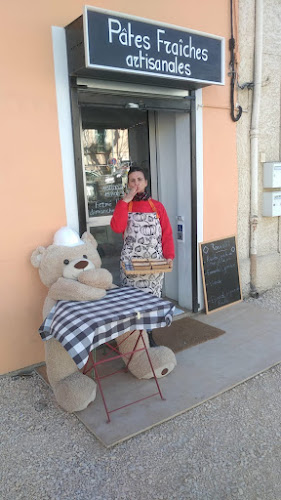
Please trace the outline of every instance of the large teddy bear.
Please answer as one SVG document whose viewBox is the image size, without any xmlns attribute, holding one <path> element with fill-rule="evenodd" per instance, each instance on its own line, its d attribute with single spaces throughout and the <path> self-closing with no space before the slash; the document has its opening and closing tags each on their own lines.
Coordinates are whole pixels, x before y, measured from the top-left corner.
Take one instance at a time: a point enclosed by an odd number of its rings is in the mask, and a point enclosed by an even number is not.
<svg viewBox="0 0 281 500">
<path fill-rule="evenodd" d="M 34 267 L 38 268 L 41 280 L 49 289 L 43 308 L 43 317 L 46 318 L 57 300 L 84 301 L 99 300 L 105 296 L 107 290 L 115 286 L 112 282 L 112 275 L 105 269 L 101 269 L 101 260 L 97 250 L 97 242 L 90 233 L 84 233 L 81 238 L 76 232 L 69 228 L 65 227 L 56 232 L 53 243 L 47 248 L 40 246 L 32 253 L 31 262 Z M 96 384 L 93 379 L 82 373 L 65 349 L 56 339 L 44 340 L 45 352 L 45 358 L 48 378 L 58 404 L 64 409 L 69 412 L 79 411 L 87 407 L 96 398 Z M 147 334 L 144 330 L 143 335 L 146 345 L 149 350 L 154 369 L 157 377 L 163 377 L 172 371 L 176 364 L 175 355 L 171 350 L 163 346 L 150 348 Z M 129 365 L 130 372 L 138 378 L 151 378 L 153 374 L 144 350 L 135 354 Z M 121 354 L 129 352 L 134 348 L 139 331 L 130 335 L 128 331 L 116 339 Z M 123 356 L 124 361 L 128 361 L 128 357 Z"/>
</svg>

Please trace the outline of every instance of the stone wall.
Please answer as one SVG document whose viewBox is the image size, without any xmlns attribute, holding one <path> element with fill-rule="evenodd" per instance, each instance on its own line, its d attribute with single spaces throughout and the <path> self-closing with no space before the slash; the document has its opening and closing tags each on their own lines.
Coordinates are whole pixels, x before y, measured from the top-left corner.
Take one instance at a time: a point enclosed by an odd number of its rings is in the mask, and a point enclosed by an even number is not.
<svg viewBox="0 0 281 500">
<path fill-rule="evenodd" d="M 257 288 L 260 293 L 274 286 L 281 281 L 281 251 L 280 217 L 266 217 L 262 216 L 263 192 L 263 162 L 280 161 L 280 93 L 281 71 L 281 0 L 264 0 L 263 27 L 263 58 L 261 104 L 259 126 L 259 147 L 258 194 L 259 204 L 257 232 L 258 236 L 257 279 Z M 242 117 L 237 123 L 237 146 L 239 189 L 238 218 L 238 244 L 242 287 L 244 295 L 248 295 L 250 288 L 250 262 L 249 257 L 250 245 L 250 134 L 253 90 L 246 85 L 244 89 L 238 88 L 238 100 L 243 109 Z M 238 80 L 241 88 L 246 83 L 253 82 L 255 27 L 255 0 L 239 0 L 239 47 L 240 59 L 238 73 Z"/>
</svg>

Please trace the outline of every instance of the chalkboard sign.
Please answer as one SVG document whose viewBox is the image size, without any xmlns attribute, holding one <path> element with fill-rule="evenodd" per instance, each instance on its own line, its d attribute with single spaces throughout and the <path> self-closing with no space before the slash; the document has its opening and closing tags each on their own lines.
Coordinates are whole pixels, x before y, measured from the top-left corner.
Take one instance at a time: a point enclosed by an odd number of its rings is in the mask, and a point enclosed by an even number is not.
<svg viewBox="0 0 281 500">
<path fill-rule="evenodd" d="M 120 198 L 124 193 L 124 189 L 122 183 L 122 179 L 123 178 L 111 175 L 103 175 L 95 177 L 86 171 L 86 181 L 88 204 L 89 217 L 107 216 L 113 214 L 116 205 Z"/>
<path fill-rule="evenodd" d="M 204 242 L 200 243 L 200 255 L 202 271 L 204 291 L 206 311 L 208 313 L 242 300 L 238 263 L 236 244 L 236 239 L 234 235 L 230 237 L 214 241 Z"/>
</svg>

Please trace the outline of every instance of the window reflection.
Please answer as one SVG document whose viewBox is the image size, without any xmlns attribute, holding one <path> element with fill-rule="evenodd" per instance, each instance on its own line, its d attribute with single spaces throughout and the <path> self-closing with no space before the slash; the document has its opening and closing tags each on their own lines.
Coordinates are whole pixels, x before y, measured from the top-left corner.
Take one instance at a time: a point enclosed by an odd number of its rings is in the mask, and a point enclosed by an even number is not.
<svg viewBox="0 0 281 500">
<path fill-rule="evenodd" d="M 109 224 L 109 220 L 119 199 L 123 197 L 127 181 L 127 173 L 132 163 L 135 163 L 149 172 L 150 168 L 149 162 L 148 121 L 147 111 L 119 109 L 82 107 L 81 112 L 83 134 L 82 139 L 83 144 L 84 186 L 84 193 L 88 209 L 87 220 L 87 227 L 97 240 L 99 253 L 101 257 L 103 267 L 109 270 L 113 275 L 114 283 L 119 284 L 120 273 L 119 275 L 120 255 L 123 244 L 122 234 L 117 234 L 112 231 Z M 101 219 L 105 216 L 109 216 L 107 220 Z M 150 191 L 150 180 L 148 188 Z"/>
<path fill-rule="evenodd" d="M 119 269 L 120 265 L 120 256 L 123 244 L 122 234 L 117 234 L 113 232 L 109 226 L 100 226 L 98 227 L 91 227 L 90 230 L 91 233 L 95 238 L 98 244 L 97 249 L 101 258 L 103 267 L 110 271 L 113 276 L 113 281 L 116 285 L 120 285 L 120 273 Z"/>
<path fill-rule="evenodd" d="M 128 129 L 84 129 L 83 134 L 84 162 L 86 181 L 86 193 L 88 204 L 89 217 L 95 217 L 108 215 L 112 215 L 117 202 L 123 195 L 127 178 L 127 173 L 131 164 L 129 156 Z"/>
</svg>

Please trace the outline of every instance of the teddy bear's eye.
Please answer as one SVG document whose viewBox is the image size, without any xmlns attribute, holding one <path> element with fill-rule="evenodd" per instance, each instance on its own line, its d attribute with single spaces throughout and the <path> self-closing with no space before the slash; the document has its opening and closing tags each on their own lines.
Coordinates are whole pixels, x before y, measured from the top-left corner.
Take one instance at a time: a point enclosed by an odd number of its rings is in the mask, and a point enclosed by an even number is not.
<svg viewBox="0 0 281 500">
<path fill-rule="evenodd" d="M 64 262 L 65 265 L 68 265 L 69 264 L 69 260 L 67 259 L 65 259 Z"/>
<path fill-rule="evenodd" d="M 84 256 L 82 257 L 87 259 L 88 258 L 87 255 L 82 255 Z"/>
</svg>

